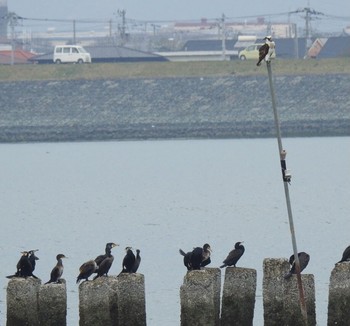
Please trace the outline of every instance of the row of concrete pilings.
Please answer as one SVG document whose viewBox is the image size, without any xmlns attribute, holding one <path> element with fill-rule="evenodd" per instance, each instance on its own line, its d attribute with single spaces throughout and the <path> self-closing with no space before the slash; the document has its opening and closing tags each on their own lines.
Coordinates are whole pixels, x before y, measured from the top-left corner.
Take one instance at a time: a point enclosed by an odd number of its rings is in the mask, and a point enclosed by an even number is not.
<svg viewBox="0 0 350 326">
<path fill-rule="evenodd" d="M 221 302 L 221 272 L 219 268 L 206 268 L 202 270 L 189 272 L 185 275 L 183 284 L 180 289 L 181 311 L 181 326 L 212 326 L 253 325 L 257 278 L 256 269 L 227 267 L 226 269 Z M 144 276 L 140 274 L 122 274 L 118 276 L 102 277 L 92 281 L 83 282 L 79 286 L 79 326 L 146 326 L 146 306 Z M 14 278 L 9 281 L 7 288 L 7 326 L 27 326 L 49 325 L 66 326 L 67 303 L 66 284 L 64 280 L 59 284 L 52 284 L 42 285 L 40 280 L 32 278 L 25 279 L 19 278 Z M 284 276 L 290 267 L 287 259 L 265 259 L 263 265 L 263 292 L 264 326 L 279 326 L 288 325 L 292 326 L 305 325 L 300 308 L 296 276 L 286 280 Z M 328 325 L 350 325 L 350 262 L 336 265 L 331 274 L 329 287 L 328 320 Z M 308 321 L 308 325 L 316 325 L 315 298 L 315 286 L 313 274 L 303 274 L 302 279 L 305 293 Z"/>
</svg>

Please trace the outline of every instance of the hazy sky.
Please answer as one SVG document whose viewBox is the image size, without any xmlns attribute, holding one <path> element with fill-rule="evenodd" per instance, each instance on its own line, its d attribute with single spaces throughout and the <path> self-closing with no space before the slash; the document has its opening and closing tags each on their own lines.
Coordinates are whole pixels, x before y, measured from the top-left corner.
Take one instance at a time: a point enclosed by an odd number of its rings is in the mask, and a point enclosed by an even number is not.
<svg viewBox="0 0 350 326">
<path fill-rule="evenodd" d="M 126 9 L 126 18 L 141 20 L 178 20 L 199 19 L 203 17 L 210 18 L 220 17 L 223 13 L 229 17 L 234 17 L 287 12 L 306 7 L 310 4 L 311 8 L 329 15 L 344 16 L 350 16 L 350 0 L 245 0 L 241 1 L 233 0 L 125 0 L 24 0 L 7 0 L 9 10 L 14 12 L 21 16 L 31 18 L 49 18 L 86 19 L 95 18 L 108 19 L 113 18 L 113 14 L 119 9 Z"/>
<path fill-rule="evenodd" d="M 324 14 L 324 16 L 312 16 L 318 19 L 312 20 L 312 28 L 316 31 L 341 33 L 346 26 L 350 26 L 350 0 L 245 0 L 241 1 L 231 0 L 104 0 L 7 0 L 9 11 L 14 12 L 18 15 L 29 19 L 25 21 L 23 26 L 35 30 L 39 24 L 44 24 L 48 28 L 57 28 L 61 23 L 50 22 L 51 19 L 61 19 L 76 20 L 93 19 L 107 21 L 111 20 L 120 22 L 121 18 L 117 14 L 118 9 L 126 11 L 127 22 L 134 24 L 133 20 L 144 22 L 165 21 L 184 21 L 193 20 L 198 21 L 202 18 L 218 19 L 224 14 L 231 21 L 241 22 L 245 20 L 241 17 L 254 16 L 264 16 L 268 20 L 274 22 L 288 22 L 288 12 L 308 7 Z M 296 23 L 299 28 L 304 28 L 305 24 L 304 15 L 299 13 L 291 16 L 291 22 Z M 34 21 L 33 18 L 50 20 L 45 22 Z M 255 18 L 247 18 L 248 21 L 255 21 Z M 93 27 L 85 25 L 90 30 Z M 6 0 L 0 0 L 1 4 Z"/>
</svg>

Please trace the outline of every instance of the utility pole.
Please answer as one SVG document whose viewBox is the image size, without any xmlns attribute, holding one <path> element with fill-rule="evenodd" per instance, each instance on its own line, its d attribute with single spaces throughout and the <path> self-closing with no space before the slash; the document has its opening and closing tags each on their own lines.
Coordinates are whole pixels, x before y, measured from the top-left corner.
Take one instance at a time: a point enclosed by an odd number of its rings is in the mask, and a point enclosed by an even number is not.
<svg viewBox="0 0 350 326">
<path fill-rule="evenodd" d="M 311 9 L 308 1 L 308 7 L 302 8 L 303 9 L 298 9 L 295 11 L 288 13 L 291 14 L 296 13 L 300 13 L 304 12 L 305 14 L 304 18 L 305 20 L 305 30 L 306 46 L 305 57 L 303 58 L 307 58 L 308 56 L 308 52 L 311 47 L 312 43 L 311 34 L 311 25 L 312 15 L 316 15 L 314 16 L 321 15 L 325 15 L 321 12 L 316 11 L 313 9 Z"/>
<path fill-rule="evenodd" d="M 221 23 L 221 27 L 222 45 L 222 60 L 225 61 L 226 59 L 226 29 L 225 20 L 225 16 L 226 15 L 222 14 Z"/>
<path fill-rule="evenodd" d="M 76 44 L 76 20 L 73 20 L 73 44 Z"/>
<path fill-rule="evenodd" d="M 9 12 L 6 16 L 6 18 L 10 27 L 11 31 L 11 60 L 10 64 L 13 65 L 14 65 L 14 61 L 15 44 L 15 28 L 18 24 L 18 20 L 22 18 L 13 12 Z"/>
<path fill-rule="evenodd" d="M 123 10 L 119 10 L 118 8 L 117 14 L 122 18 L 122 22 L 121 25 L 118 25 L 118 30 L 119 30 L 122 42 L 122 45 L 124 45 L 126 41 L 126 12 L 123 8 Z"/>
</svg>

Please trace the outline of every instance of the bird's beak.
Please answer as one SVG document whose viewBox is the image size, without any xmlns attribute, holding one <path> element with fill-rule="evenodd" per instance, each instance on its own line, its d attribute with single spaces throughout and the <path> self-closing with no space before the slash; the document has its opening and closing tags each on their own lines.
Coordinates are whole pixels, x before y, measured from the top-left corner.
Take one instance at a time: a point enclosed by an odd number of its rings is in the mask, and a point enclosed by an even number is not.
<svg viewBox="0 0 350 326">
<path fill-rule="evenodd" d="M 120 245 L 118 244 L 113 243 L 112 246 L 112 248 Z"/>
</svg>

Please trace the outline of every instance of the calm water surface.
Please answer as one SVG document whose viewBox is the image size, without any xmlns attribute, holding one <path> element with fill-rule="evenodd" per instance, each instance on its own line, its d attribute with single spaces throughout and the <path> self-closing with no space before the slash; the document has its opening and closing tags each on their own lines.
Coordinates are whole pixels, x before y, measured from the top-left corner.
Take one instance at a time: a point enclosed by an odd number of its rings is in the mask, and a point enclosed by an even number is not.
<svg viewBox="0 0 350 326">
<path fill-rule="evenodd" d="M 168 141 L 16 144 L 0 144 L 1 154 L 0 210 L 1 220 L 0 240 L 1 324 L 6 324 L 6 276 L 13 273 L 22 250 L 39 248 L 36 275 L 47 282 L 57 254 L 63 253 L 70 258 L 65 261 L 64 277 L 67 281 L 68 293 L 68 325 L 78 325 L 78 287 L 75 282 L 80 264 L 104 252 L 105 243 L 113 241 L 121 245 L 113 250 L 115 259 L 110 274 L 120 273 L 125 246 L 141 248 L 142 262 L 139 271 L 145 275 L 148 325 L 180 325 L 179 289 L 186 271 L 177 249 L 188 249 L 209 242 L 214 250 L 211 267 L 218 266 L 236 241 L 245 241 L 246 253 L 237 265 L 258 270 L 258 286 L 254 325 L 263 325 L 262 294 L 262 264 L 264 258 L 290 257 L 292 248 L 276 139 L 255 139 L 251 140 L 191 140 Z M 288 153 L 287 164 L 293 175 L 290 192 L 299 251 L 306 251 L 312 256 L 307 271 L 315 275 L 317 318 L 319 325 L 326 325 L 329 276 L 335 262 L 339 260 L 345 247 L 350 244 L 349 230 L 350 192 L 350 137 L 338 138 L 312 138 L 284 139 L 283 144 Z"/>
</svg>

